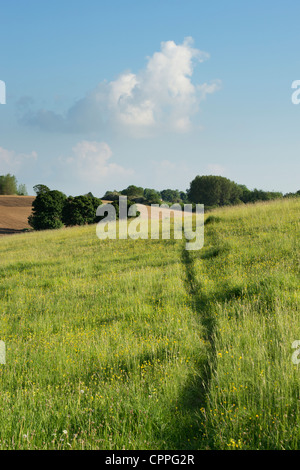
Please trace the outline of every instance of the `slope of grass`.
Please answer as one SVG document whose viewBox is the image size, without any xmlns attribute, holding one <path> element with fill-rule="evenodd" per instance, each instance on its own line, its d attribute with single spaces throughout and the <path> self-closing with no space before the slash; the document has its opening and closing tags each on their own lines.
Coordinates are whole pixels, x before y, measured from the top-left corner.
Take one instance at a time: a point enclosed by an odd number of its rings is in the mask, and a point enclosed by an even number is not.
<svg viewBox="0 0 300 470">
<path fill-rule="evenodd" d="M 292 362 L 292 342 L 300 338 L 299 250 L 300 200 L 286 200 L 267 204 L 221 209 L 208 216 L 205 227 L 205 246 L 199 251 L 186 251 L 182 240 L 98 240 L 93 226 L 20 235 L 0 240 L 0 339 L 6 343 L 6 365 L 0 365 L 0 449 L 296 449 L 300 448 L 299 421 L 300 367 Z"/>
<path fill-rule="evenodd" d="M 198 315 L 211 321 L 207 329 L 211 342 L 208 365 L 212 371 L 206 403 L 199 412 L 199 421 L 204 428 L 203 437 L 211 449 L 300 449 L 299 411 L 300 397 L 300 369 L 292 360 L 292 341 L 300 339 L 300 263 L 300 200 L 280 202 L 215 211 L 216 219 L 206 224 L 206 243 L 204 249 L 193 256 L 194 281 L 201 304 Z"/>
<path fill-rule="evenodd" d="M 181 262 L 182 242 L 143 240 L 98 240 L 94 227 L 85 227 L 16 236 L 1 241 L 0 287 L 0 339 L 6 342 L 6 365 L 0 365 L 1 394 L 0 399 L 0 448 L 45 449 L 124 449 L 171 448 L 178 444 L 183 447 L 194 438 L 193 429 L 185 423 L 190 419 L 189 414 L 178 407 L 186 384 L 198 374 L 198 366 L 204 346 L 197 323 L 189 304 L 184 282 L 184 272 Z"/>
</svg>

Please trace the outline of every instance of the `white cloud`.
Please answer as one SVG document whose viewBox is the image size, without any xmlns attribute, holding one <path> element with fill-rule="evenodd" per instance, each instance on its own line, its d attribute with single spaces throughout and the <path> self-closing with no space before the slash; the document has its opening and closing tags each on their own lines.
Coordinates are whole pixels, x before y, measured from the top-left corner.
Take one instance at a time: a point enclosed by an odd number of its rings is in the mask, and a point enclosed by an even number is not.
<svg viewBox="0 0 300 470">
<path fill-rule="evenodd" d="M 108 144 L 104 142 L 88 141 L 85 140 L 78 143 L 73 147 L 71 156 L 65 159 L 60 159 L 61 164 L 66 165 L 70 173 L 82 179 L 93 182 L 103 181 L 109 177 L 118 177 L 123 176 L 125 177 L 133 174 L 133 170 L 125 168 L 115 163 L 109 162 L 112 155 L 112 152 Z"/>
<path fill-rule="evenodd" d="M 9 173 L 13 173 L 17 172 L 21 169 L 26 167 L 29 163 L 37 160 L 37 154 L 34 150 L 30 154 L 20 153 L 0 147 L 0 166 L 2 174 Z"/>
<path fill-rule="evenodd" d="M 75 132 L 99 131 L 106 126 L 112 127 L 116 130 L 128 132 L 137 137 L 163 131 L 188 132 L 192 127 L 192 120 L 199 110 L 199 104 L 209 94 L 213 93 L 220 88 L 220 81 L 193 85 L 192 80 L 195 62 L 202 62 L 208 58 L 208 54 L 194 48 L 192 38 L 188 37 L 182 43 L 177 45 L 174 41 L 161 42 L 161 50 L 148 57 L 146 67 L 136 74 L 129 71 L 121 74 L 115 80 L 108 82 L 102 82 L 93 90 L 71 107 L 64 116 L 51 111 L 41 110 L 35 113 L 29 112 L 22 117 L 27 124 L 37 125 L 43 129 L 52 131 Z"/>
</svg>

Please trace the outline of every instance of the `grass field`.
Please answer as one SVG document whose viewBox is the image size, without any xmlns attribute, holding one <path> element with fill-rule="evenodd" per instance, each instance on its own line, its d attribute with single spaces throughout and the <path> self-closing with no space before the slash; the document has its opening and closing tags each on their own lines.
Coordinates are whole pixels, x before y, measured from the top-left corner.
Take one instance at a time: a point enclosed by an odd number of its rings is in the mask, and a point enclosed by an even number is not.
<svg viewBox="0 0 300 470">
<path fill-rule="evenodd" d="M 2 237 L 0 244 L 0 339 L 6 343 L 6 364 L 0 365 L 0 449 L 300 449 L 299 417 L 300 389 L 300 369 L 292 360 L 292 342 L 300 338 L 299 247 L 300 199 L 221 209 L 206 216 L 204 249 L 192 252 L 185 250 L 185 240 L 99 240 L 93 226 Z"/>
</svg>

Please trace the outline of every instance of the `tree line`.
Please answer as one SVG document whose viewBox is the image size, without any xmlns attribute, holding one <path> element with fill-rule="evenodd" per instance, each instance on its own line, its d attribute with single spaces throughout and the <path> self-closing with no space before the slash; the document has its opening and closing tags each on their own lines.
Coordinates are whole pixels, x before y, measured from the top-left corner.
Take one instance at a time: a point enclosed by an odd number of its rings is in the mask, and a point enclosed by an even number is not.
<svg viewBox="0 0 300 470">
<path fill-rule="evenodd" d="M 78 196 L 67 196 L 59 190 L 51 190 L 46 185 L 38 184 L 33 189 L 37 193 L 32 205 L 32 212 L 28 220 L 29 225 L 36 230 L 52 229 L 64 226 L 71 226 L 97 223 L 101 219 L 95 215 L 97 208 L 102 204 L 102 200 L 110 201 L 115 208 L 117 219 L 119 215 L 119 196 L 127 196 L 127 209 L 131 204 L 139 203 L 148 205 L 165 203 L 170 206 L 175 203 L 182 205 L 190 203 L 195 208 L 195 204 L 204 204 L 205 211 L 222 206 L 251 203 L 259 201 L 268 201 L 280 198 L 300 196 L 300 190 L 294 193 L 271 192 L 257 189 L 251 190 L 244 185 L 238 184 L 225 177 L 210 175 L 198 175 L 191 181 L 190 186 L 186 191 L 167 189 L 159 191 L 151 188 L 147 188 L 131 185 L 120 191 L 106 191 L 102 198 L 95 197 L 92 193 Z M 12 194 L 27 195 L 26 185 L 18 185 L 16 177 L 9 174 L 0 176 L 0 194 Z"/>
<path fill-rule="evenodd" d="M 102 198 L 103 200 L 116 201 L 120 196 L 125 195 L 130 200 L 136 203 L 145 204 L 160 204 L 161 202 L 178 203 L 187 201 L 187 196 L 186 192 L 172 189 L 167 189 L 160 191 L 150 188 L 146 188 L 140 187 L 133 185 L 129 185 L 127 188 L 120 191 L 115 190 L 111 191 L 107 191 Z"/>
<path fill-rule="evenodd" d="M 74 196 L 67 196 L 59 190 L 51 190 L 45 185 L 39 184 L 33 187 L 37 197 L 33 200 L 32 207 L 32 213 L 28 219 L 29 225 L 35 230 L 57 229 L 64 226 L 69 227 L 71 226 L 93 224 L 98 222 L 103 218 L 96 215 L 97 208 L 103 204 L 101 200 L 93 195 L 91 192 L 84 195 Z M 119 218 L 119 201 L 112 202 L 116 213 L 116 218 Z M 130 205 L 134 202 L 127 200 L 127 212 Z"/>
<path fill-rule="evenodd" d="M 0 175 L 0 195 L 24 195 L 22 196 L 28 195 L 27 191 L 26 186 L 25 184 L 18 184 L 17 180 L 15 176 L 10 174 L 5 174 L 7 175 Z"/>
<path fill-rule="evenodd" d="M 170 205 L 175 203 L 184 204 L 188 203 L 195 204 L 204 204 L 206 210 L 226 205 L 232 205 L 246 203 L 253 203 L 259 201 L 267 201 L 279 198 L 300 196 L 300 190 L 295 193 L 289 193 L 283 194 L 282 192 L 270 191 L 264 191 L 260 189 L 249 190 L 245 185 L 238 184 L 225 177 L 220 176 L 208 175 L 198 176 L 191 181 L 190 186 L 186 191 L 167 189 L 160 191 L 153 189 L 140 187 L 133 185 L 128 186 L 127 188 L 120 191 L 107 191 L 101 199 L 112 201 L 117 200 L 121 195 L 125 195 L 133 202 L 145 204 L 157 204 L 166 203 Z"/>
<path fill-rule="evenodd" d="M 254 203 L 260 201 L 267 201 L 287 197 L 295 197 L 300 196 L 300 192 L 283 194 L 282 192 L 270 191 L 264 191 L 256 188 L 252 190 L 248 189 L 245 185 L 238 184 L 224 177 L 220 176 L 208 175 L 210 176 L 196 176 L 190 184 L 190 187 L 187 191 L 187 196 L 188 200 L 194 203 L 200 203 L 205 205 L 206 209 L 229 205 L 233 205 L 247 203 Z"/>
</svg>

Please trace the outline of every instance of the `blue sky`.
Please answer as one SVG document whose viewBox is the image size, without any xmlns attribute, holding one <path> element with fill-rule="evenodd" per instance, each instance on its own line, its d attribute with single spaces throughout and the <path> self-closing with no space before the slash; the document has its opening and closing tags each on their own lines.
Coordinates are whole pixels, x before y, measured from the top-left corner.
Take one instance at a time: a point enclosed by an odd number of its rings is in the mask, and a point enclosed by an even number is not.
<svg viewBox="0 0 300 470">
<path fill-rule="evenodd" d="M 196 174 L 220 174 L 248 187 L 286 192 L 299 190 L 300 106 L 292 103 L 292 81 L 300 79 L 299 26 L 300 5 L 298 1 L 192 0 L 84 0 L 26 0 L 1 0 L 0 5 L 1 19 L 0 42 L 0 79 L 6 83 L 6 105 L 0 105 L 0 174 L 14 173 L 20 183 L 25 183 L 29 194 L 34 194 L 33 185 L 41 183 L 75 196 L 90 191 L 100 197 L 109 189 L 122 189 L 131 184 L 159 189 L 171 188 L 185 191 Z"/>
</svg>

